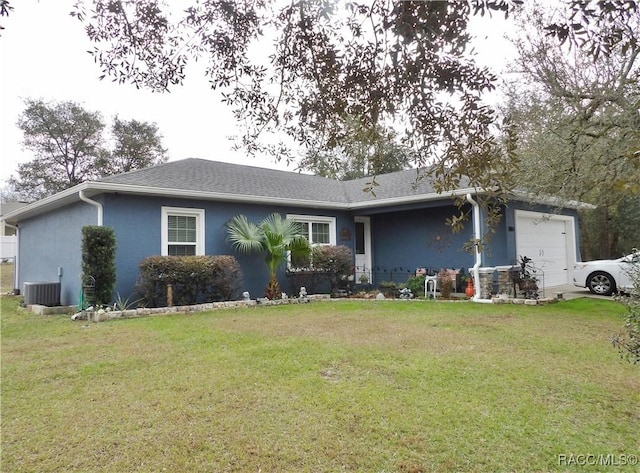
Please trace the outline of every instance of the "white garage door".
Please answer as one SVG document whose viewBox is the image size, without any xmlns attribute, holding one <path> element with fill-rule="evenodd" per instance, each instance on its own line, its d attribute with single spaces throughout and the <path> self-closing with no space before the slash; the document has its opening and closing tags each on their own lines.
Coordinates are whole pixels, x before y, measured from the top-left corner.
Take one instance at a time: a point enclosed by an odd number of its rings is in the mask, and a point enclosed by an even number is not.
<svg viewBox="0 0 640 473">
<path fill-rule="evenodd" d="M 548 215 L 532 212 L 516 211 L 516 244 L 518 260 L 521 256 L 526 256 L 532 259 L 534 266 L 542 270 L 544 275 L 544 287 L 549 287 L 569 284 L 569 277 L 573 267 L 573 258 L 569 258 L 571 248 L 574 248 L 573 241 L 573 217 L 568 216 Z"/>
</svg>

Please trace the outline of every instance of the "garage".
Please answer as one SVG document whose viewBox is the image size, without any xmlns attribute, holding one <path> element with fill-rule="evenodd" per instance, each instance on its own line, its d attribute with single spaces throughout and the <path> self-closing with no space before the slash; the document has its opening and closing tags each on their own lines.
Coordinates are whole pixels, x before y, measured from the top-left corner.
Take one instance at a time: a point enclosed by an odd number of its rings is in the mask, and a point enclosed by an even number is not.
<svg viewBox="0 0 640 473">
<path fill-rule="evenodd" d="M 565 215 L 558 215 L 535 212 L 515 210 L 516 232 L 516 250 L 518 259 L 522 256 L 526 256 L 532 259 L 533 265 L 544 273 L 544 288 L 569 284 L 571 280 L 575 256 L 575 244 L 574 217 Z"/>
</svg>

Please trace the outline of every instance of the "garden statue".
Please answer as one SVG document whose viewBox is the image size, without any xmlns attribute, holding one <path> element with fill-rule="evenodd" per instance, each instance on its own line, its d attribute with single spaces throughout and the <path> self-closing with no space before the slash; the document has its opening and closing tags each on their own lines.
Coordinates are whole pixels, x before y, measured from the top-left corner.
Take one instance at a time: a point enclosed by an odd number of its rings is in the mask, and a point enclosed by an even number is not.
<svg viewBox="0 0 640 473">
<path fill-rule="evenodd" d="M 299 296 L 299 302 L 304 303 L 309 302 L 309 300 L 307 296 L 307 292 L 306 287 L 302 286 L 300 289 Z"/>
</svg>

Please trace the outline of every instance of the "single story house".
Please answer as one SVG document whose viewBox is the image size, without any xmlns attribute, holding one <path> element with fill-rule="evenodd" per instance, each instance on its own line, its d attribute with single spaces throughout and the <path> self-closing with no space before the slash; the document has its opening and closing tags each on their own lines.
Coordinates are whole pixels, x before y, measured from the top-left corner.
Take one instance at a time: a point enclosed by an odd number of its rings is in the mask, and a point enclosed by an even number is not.
<svg viewBox="0 0 640 473">
<path fill-rule="evenodd" d="M 125 298 L 133 293 L 138 275 L 138 265 L 143 258 L 154 255 L 185 254 L 209 255 L 234 254 L 239 260 L 243 273 L 243 287 L 253 298 L 262 296 L 268 277 L 266 266 L 256 255 L 237 255 L 227 240 L 226 222 L 237 214 L 243 214 L 256 223 L 275 211 L 307 226 L 311 244 L 347 245 L 353 251 L 357 283 L 365 273 L 373 285 L 386 281 L 403 282 L 419 268 L 469 268 L 475 265 L 475 256 L 462 248 L 482 227 L 482 212 L 474 205 L 474 222 L 469 222 L 461 232 L 454 234 L 444 221 L 456 211 L 451 195 L 437 194 L 425 178 L 416 184 L 416 169 L 377 176 L 375 195 L 363 190 L 371 178 L 341 181 L 306 174 L 190 158 L 81 184 L 6 214 L 5 222 L 17 230 L 18 237 L 15 288 L 22 289 L 26 283 L 37 281 L 59 282 L 61 305 L 77 304 L 81 288 L 81 228 L 87 225 L 103 225 L 113 228 L 116 236 L 117 293 Z M 477 257 L 481 266 L 513 265 L 521 255 L 529 256 L 544 273 L 545 287 L 570 284 L 574 264 L 579 254 L 577 211 L 579 204 L 556 206 L 552 199 L 534 198 L 518 193 L 503 209 L 503 216 L 489 243 Z M 168 230 L 171 224 L 190 228 L 192 237 L 177 241 Z M 454 194 L 468 197 L 471 207 L 479 190 L 461 187 Z M 284 270 L 279 280 L 285 292 L 296 293 L 294 288 L 288 288 Z"/>
</svg>

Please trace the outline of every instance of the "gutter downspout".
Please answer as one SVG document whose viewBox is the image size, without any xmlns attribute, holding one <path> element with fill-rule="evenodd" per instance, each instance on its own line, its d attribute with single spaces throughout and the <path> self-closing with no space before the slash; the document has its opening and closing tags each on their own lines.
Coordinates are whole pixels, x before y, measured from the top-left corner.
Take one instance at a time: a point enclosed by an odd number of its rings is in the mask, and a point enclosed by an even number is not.
<svg viewBox="0 0 640 473">
<path fill-rule="evenodd" d="M 18 226 L 11 225 L 4 221 L 4 225 L 15 230 L 16 240 L 16 253 L 14 263 L 13 286 L 14 294 L 19 294 L 20 290 L 18 286 L 19 278 L 19 240 L 20 242 L 19 235 L 19 230 Z"/>
<path fill-rule="evenodd" d="M 474 246 L 475 250 L 475 262 L 472 269 L 474 281 L 474 296 L 471 301 L 477 302 L 492 303 L 491 299 L 480 299 L 480 289 L 479 268 L 481 265 L 481 256 L 479 243 L 481 239 L 480 224 L 480 211 L 478 203 L 473 199 L 470 193 L 466 194 L 466 199 L 473 207 L 474 238 L 475 242 Z"/>
<path fill-rule="evenodd" d="M 84 190 L 80 190 L 79 193 L 79 198 L 83 201 L 97 207 L 97 226 L 103 226 L 103 208 L 102 204 L 96 201 L 90 199 L 84 194 Z"/>
<path fill-rule="evenodd" d="M 103 227 L 103 208 L 102 204 L 96 201 L 90 199 L 84 194 L 84 190 L 80 190 L 78 195 L 81 200 L 93 206 L 97 207 L 97 226 Z M 85 289 L 82 289 L 83 294 Z M 90 316 L 87 316 L 88 321 Z M 82 275 L 81 280 L 82 282 Z M 84 314 L 84 307 L 83 312 Z"/>
</svg>

